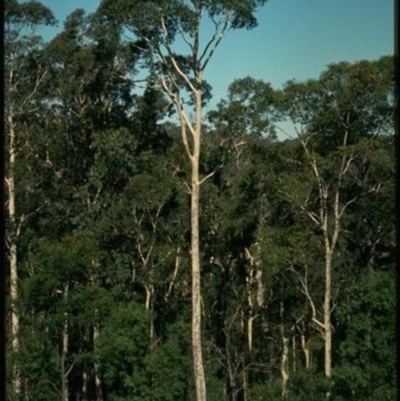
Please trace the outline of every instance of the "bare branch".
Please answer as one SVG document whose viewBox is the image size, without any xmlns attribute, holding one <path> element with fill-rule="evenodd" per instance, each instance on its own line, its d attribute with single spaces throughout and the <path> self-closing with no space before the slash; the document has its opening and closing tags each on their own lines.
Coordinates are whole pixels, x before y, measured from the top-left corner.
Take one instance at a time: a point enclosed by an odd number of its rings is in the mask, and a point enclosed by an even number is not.
<svg viewBox="0 0 400 401">
<path fill-rule="evenodd" d="M 171 55 L 171 61 L 176 71 L 183 79 L 192 91 L 194 93 L 196 93 L 198 91 L 194 86 L 188 77 L 187 74 L 184 73 L 178 65 L 173 55 Z"/>
<path fill-rule="evenodd" d="M 212 57 L 215 51 L 224 37 L 228 28 L 229 22 L 232 17 L 232 13 L 227 13 L 223 22 L 219 21 L 215 21 L 213 17 L 211 18 L 214 24 L 215 30 L 213 35 L 205 47 L 199 59 L 200 69 L 204 71 L 208 63 Z M 201 65 L 203 59 L 205 59 L 203 65 Z M 222 24 L 222 30 L 219 29 Z M 213 45 L 212 49 L 209 48 Z"/>
<path fill-rule="evenodd" d="M 178 24 L 177 29 L 178 31 L 183 40 L 188 46 L 193 54 L 195 53 L 195 46 L 187 39 L 187 35 L 185 35 L 184 31 L 181 29 L 179 25 Z"/>
<path fill-rule="evenodd" d="M 301 285 L 303 294 L 304 294 L 309 302 L 311 308 L 312 314 L 312 320 L 322 331 L 325 329 L 325 325 L 320 321 L 317 318 L 317 313 L 315 305 L 313 300 L 309 292 L 308 287 L 308 282 L 307 269 L 306 267 L 304 278 L 302 277 L 301 276 L 299 272 L 297 272 L 293 265 L 291 265 L 291 269 L 297 276 Z"/>
<path fill-rule="evenodd" d="M 169 284 L 167 292 L 165 296 L 165 301 L 167 302 L 172 292 L 173 287 L 179 270 L 181 257 L 180 256 L 180 248 L 178 245 L 175 261 L 175 265 L 174 269 L 173 276 Z"/>
<path fill-rule="evenodd" d="M 343 215 L 348 206 L 354 202 L 360 197 L 358 196 L 357 196 L 353 198 L 347 202 L 345 204 L 338 213 L 338 217 L 340 220 Z"/>
<path fill-rule="evenodd" d="M 34 88 L 33 89 L 31 93 L 23 100 L 18 108 L 18 109 L 21 114 L 24 107 L 27 103 L 36 93 L 41 83 L 44 79 L 48 72 L 47 68 L 42 74 L 42 75 L 37 77 Z"/>
<path fill-rule="evenodd" d="M 206 176 L 200 180 L 199 185 L 201 185 L 207 180 L 213 176 L 214 176 L 217 171 L 223 167 L 223 165 L 221 165 L 219 166 Z"/>
</svg>

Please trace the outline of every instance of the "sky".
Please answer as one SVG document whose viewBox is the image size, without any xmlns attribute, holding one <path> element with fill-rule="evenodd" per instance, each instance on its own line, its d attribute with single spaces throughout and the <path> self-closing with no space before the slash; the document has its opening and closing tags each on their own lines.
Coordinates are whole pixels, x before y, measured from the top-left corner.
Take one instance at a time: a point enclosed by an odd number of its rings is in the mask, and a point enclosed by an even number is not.
<svg viewBox="0 0 400 401">
<path fill-rule="evenodd" d="M 355 62 L 363 59 L 374 60 L 382 56 L 394 53 L 394 0 L 268 0 L 265 6 L 257 11 L 258 27 L 250 31 L 244 30 L 232 31 L 224 38 L 205 71 L 205 78 L 213 87 L 213 98 L 209 108 L 214 107 L 218 100 L 226 96 L 228 86 L 234 79 L 249 76 L 271 83 L 274 88 L 280 88 L 287 80 L 294 79 L 301 81 L 318 77 L 328 64 L 342 61 Z M 45 39 L 61 30 L 65 19 L 75 8 L 83 8 L 89 13 L 95 11 L 101 0 L 40 0 L 43 4 L 50 8 L 59 22 L 57 29 L 45 30 Z M 210 34 L 206 27 L 204 35 Z"/>
</svg>

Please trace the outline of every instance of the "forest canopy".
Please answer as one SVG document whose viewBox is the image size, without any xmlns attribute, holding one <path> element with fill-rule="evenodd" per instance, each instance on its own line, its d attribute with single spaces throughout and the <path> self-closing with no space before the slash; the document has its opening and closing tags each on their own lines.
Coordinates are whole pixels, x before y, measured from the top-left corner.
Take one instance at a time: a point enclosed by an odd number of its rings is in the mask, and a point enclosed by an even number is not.
<svg viewBox="0 0 400 401">
<path fill-rule="evenodd" d="M 93 15 L 78 9 L 68 16 L 60 33 L 46 42 L 38 33 L 41 26 L 55 24 L 53 13 L 39 2 L 21 3 L 5 0 L 5 159 L 7 279 L 7 400 L 169 401 L 200 400 L 193 339 L 193 193 L 198 188 L 199 273 L 201 314 L 200 339 L 207 401 L 247 401 L 278 400 L 387 401 L 395 399 L 395 364 L 394 77 L 394 59 L 389 55 L 377 59 L 329 64 L 319 77 L 302 82 L 291 80 L 278 90 L 268 82 L 248 76 L 232 81 L 225 96 L 206 114 L 202 108 L 213 96 L 205 69 L 220 36 L 212 37 L 208 49 L 195 48 L 200 15 L 214 20 L 217 33 L 256 27 L 254 10 L 266 1 L 162 1 L 169 7 L 160 9 L 153 0 L 139 10 L 142 1 L 103 1 Z M 173 51 L 173 35 L 181 35 L 193 41 L 191 57 Z M 289 137 L 282 134 L 282 123 L 293 126 Z M 199 111 L 192 122 L 188 110 Z M 132 37 L 123 34 L 130 26 Z M 198 149 L 198 165 L 193 164 Z"/>
</svg>

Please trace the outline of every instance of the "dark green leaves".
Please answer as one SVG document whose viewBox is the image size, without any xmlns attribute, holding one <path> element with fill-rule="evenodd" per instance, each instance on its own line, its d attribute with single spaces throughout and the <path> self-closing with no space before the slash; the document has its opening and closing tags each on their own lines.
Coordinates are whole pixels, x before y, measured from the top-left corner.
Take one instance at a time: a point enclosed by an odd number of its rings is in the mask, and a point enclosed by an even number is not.
<svg viewBox="0 0 400 401">
<path fill-rule="evenodd" d="M 262 137 L 272 139 L 276 138 L 275 124 L 279 119 L 280 96 L 278 92 L 273 90 L 269 83 L 266 83 L 261 80 L 256 80 L 250 77 L 235 80 L 228 88 L 228 99 L 220 102 L 217 106 L 217 110 L 209 112 L 208 117 L 211 122 L 219 133 L 225 133 L 230 137 L 251 136 Z"/>
</svg>

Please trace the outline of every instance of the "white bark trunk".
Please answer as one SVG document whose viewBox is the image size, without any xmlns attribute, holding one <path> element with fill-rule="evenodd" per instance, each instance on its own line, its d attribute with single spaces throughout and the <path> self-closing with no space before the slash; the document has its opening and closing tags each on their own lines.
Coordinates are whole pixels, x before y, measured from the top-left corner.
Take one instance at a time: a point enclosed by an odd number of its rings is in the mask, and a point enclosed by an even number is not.
<svg viewBox="0 0 400 401">
<path fill-rule="evenodd" d="M 201 333 L 201 282 L 200 259 L 199 228 L 199 201 L 200 189 L 199 168 L 200 154 L 201 132 L 201 91 L 196 91 L 196 121 L 195 134 L 193 137 L 193 156 L 191 160 L 192 171 L 191 186 L 191 247 L 192 269 L 192 340 L 193 354 L 194 372 L 196 388 L 196 397 L 197 401 L 206 401 L 206 387 L 203 362 L 202 354 Z"/>
<path fill-rule="evenodd" d="M 332 350 L 332 336 L 331 313 L 331 266 L 332 262 L 330 253 L 327 258 L 326 263 L 325 279 L 326 283 L 325 287 L 324 310 L 324 323 L 325 331 L 324 329 L 325 341 L 325 366 L 324 370 L 326 379 L 331 377 L 331 368 L 332 362 L 331 358 Z"/>
<path fill-rule="evenodd" d="M 252 351 L 253 335 L 253 321 L 255 317 L 253 315 L 253 300 L 252 296 L 253 276 L 253 267 L 250 258 L 250 270 L 246 278 L 247 299 L 249 311 L 248 313 L 247 324 L 247 332 L 248 348 L 250 352 Z"/>
<path fill-rule="evenodd" d="M 306 340 L 305 335 L 303 332 L 301 335 L 301 345 L 304 357 L 305 368 L 308 370 L 311 366 L 310 361 L 310 353 L 308 345 L 308 343 Z"/>
<path fill-rule="evenodd" d="M 62 335 L 62 351 L 61 358 L 62 392 L 62 401 L 69 401 L 68 376 L 71 370 L 66 367 L 69 349 L 68 316 L 67 312 L 64 315 L 64 321 Z M 70 285 L 66 284 L 64 290 L 64 299 L 66 300 L 68 297 L 69 286 Z"/>
<path fill-rule="evenodd" d="M 282 301 L 281 304 L 280 310 L 281 320 L 281 328 L 280 326 L 282 345 L 281 366 L 280 366 L 282 381 L 282 390 L 281 394 L 283 399 L 286 395 L 287 391 L 287 383 L 289 379 L 288 361 L 289 349 L 289 338 L 285 335 L 284 322 L 284 309 Z"/>
<path fill-rule="evenodd" d="M 94 371 L 95 389 L 96 401 L 102 401 L 103 399 L 102 388 L 102 384 L 101 379 L 99 373 L 99 364 L 97 359 L 96 357 L 94 364 Z M 94 325 L 93 334 L 93 338 L 95 346 L 96 346 L 96 342 L 99 335 L 99 327 L 97 323 Z"/>
<path fill-rule="evenodd" d="M 337 177 L 337 187 L 333 195 L 333 210 L 329 208 L 328 199 L 330 194 L 328 189 L 329 187 L 322 176 L 316 161 L 311 155 L 307 147 L 306 142 L 302 142 L 316 179 L 319 190 L 319 218 L 314 213 L 308 212 L 309 217 L 318 225 L 320 226 L 323 232 L 325 251 L 325 288 L 323 310 L 324 358 L 324 374 L 327 379 L 331 379 L 332 363 L 332 334 L 331 311 L 332 271 L 333 258 L 339 236 L 340 230 L 341 218 L 347 206 L 357 198 L 354 198 L 346 203 L 341 209 L 340 206 L 340 195 L 342 180 L 350 168 L 353 156 L 343 155 Z M 343 141 L 343 147 L 347 147 L 348 131 L 349 130 L 345 129 Z M 329 392 L 325 395 L 329 398 L 330 394 Z M 333 218 L 333 222 L 329 221 Z"/>
<path fill-rule="evenodd" d="M 297 347 L 296 336 L 294 333 L 292 336 L 292 369 L 294 373 L 297 371 Z"/>
<path fill-rule="evenodd" d="M 146 310 L 150 312 L 151 317 L 149 325 L 150 325 L 149 330 L 149 336 L 150 346 L 152 347 L 154 344 L 154 333 L 153 304 L 154 290 L 154 286 L 152 282 L 152 276 L 150 273 L 150 279 L 151 283 L 149 285 L 145 285 L 146 295 L 146 299 L 145 304 Z"/>
<path fill-rule="evenodd" d="M 11 228 L 8 236 L 9 246 L 10 280 L 10 293 L 11 313 L 10 317 L 11 329 L 12 349 L 15 355 L 18 355 L 20 349 L 19 338 L 19 316 L 17 303 L 19 299 L 18 284 L 18 270 L 17 247 L 17 237 L 18 239 L 17 227 L 15 189 L 15 168 L 16 158 L 15 131 L 13 119 L 11 115 L 8 116 L 9 136 L 9 159 L 8 176 L 6 180 L 8 187 L 8 212 Z M 13 368 L 13 375 L 12 382 L 13 392 L 15 399 L 19 399 L 21 395 L 21 383 L 20 370 L 17 362 L 15 362 Z"/>
</svg>

